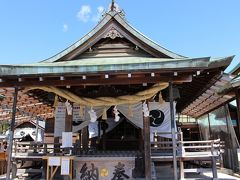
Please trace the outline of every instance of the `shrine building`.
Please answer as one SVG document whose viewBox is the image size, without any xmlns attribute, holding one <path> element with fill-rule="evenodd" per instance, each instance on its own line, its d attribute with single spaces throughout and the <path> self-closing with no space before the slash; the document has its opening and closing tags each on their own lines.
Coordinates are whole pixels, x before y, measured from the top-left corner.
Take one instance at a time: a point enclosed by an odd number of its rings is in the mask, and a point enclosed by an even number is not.
<svg viewBox="0 0 240 180">
<path fill-rule="evenodd" d="M 31 64 L 7 65 L 0 65 L 0 116 L 3 121 L 10 121 L 9 145 L 11 150 L 7 163 L 7 178 L 18 176 L 22 166 L 18 163 L 34 162 L 41 171 L 31 177 L 50 179 L 57 178 L 109 180 L 126 179 L 164 179 L 166 173 L 173 179 L 184 179 L 189 172 L 200 172 L 207 167 L 212 173 L 213 179 L 218 177 L 217 169 L 226 168 L 235 172 L 239 171 L 238 155 L 240 131 L 240 106 L 239 76 L 235 73 L 227 74 L 223 71 L 229 66 L 234 56 L 215 58 L 208 55 L 204 57 L 189 57 L 175 53 L 156 43 L 130 25 L 124 12 L 113 0 L 108 9 L 97 24 L 90 32 L 70 46 L 57 54 L 45 60 Z M 44 137 L 28 142 L 15 139 L 12 135 L 17 124 L 31 121 L 39 132 L 39 122 L 44 122 L 45 126 L 40 128 L 44 132 Z M 237 98 L 237 105 L 230 104 Z"/>
</svg>

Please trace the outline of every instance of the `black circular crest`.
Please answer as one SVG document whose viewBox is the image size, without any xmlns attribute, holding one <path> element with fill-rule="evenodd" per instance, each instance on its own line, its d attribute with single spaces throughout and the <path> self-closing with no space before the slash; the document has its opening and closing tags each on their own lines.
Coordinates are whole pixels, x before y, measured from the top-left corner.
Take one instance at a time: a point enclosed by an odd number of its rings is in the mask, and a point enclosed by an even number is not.
<svg viewBox="0 0 240 180">
<path fill-rule="evenodd" d="M 24 136 L 25 134 L 24 130 L 23 132 L 22 130 L 20 133 L 21 136 Z"/>
<path fill-rule="evenodd" d="M 160 110 L 156 109 L 157 110 L 151 110 L 150 113 L 149 118 L 150 116 L 150 126 L 155 127 L 156 127 L 160 126 L 163 122 L 165 117 L 164 113 Z"/>
</svg>

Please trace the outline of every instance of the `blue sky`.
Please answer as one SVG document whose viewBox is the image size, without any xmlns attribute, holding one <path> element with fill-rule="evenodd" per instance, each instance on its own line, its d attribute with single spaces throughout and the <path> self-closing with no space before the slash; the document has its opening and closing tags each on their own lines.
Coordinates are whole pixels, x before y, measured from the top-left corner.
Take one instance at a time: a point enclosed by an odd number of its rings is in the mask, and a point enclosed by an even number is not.
<svg viewBox="0 0 240 180">
<path fill-rule="evenodd" d="M 205 56 L 218 57 L 236 55 L 230 69 L 238 63 L 240 58 L 240 0 L 197 0 L 199 1 L 188 0 L 116 0 L 120 7 L 124 9 L 126 17 L 130 24 L 154 41 L 166 48 L 177 53 L 191 57 L 207 57 Z M 14 64 L 33 63 L 50 57 L 69 46 L 90 31 L 97 23 L 100 13 L 104 7 L 106 10 L 111 0 L 43 0 L 39 1 L 27 0 L 2 0 L 0 3 L 0 50 L 0 64 Z"/>
</svg>

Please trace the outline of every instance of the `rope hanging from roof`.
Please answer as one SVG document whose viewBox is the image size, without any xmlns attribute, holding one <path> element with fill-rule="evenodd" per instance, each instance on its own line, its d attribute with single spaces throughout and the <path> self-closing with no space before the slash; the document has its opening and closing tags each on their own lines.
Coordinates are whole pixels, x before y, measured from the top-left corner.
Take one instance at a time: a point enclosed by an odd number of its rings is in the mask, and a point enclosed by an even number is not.
<svg viewBox="0 0 240 180">
<path fill-rule="evenodd" d="M 101 106 L 112 106 L 124 104 L 132 104 L 145 100 L 149 99 L 159 92 L 167 87 L 168 87 L 168 83 L 160 83 L 154 85 L 150 88 L 146 90 L 142 91 L 139 92 L 133 95 L 127 95 L 115 97 L 116 98 L 110 97 L 101 97 L 93 99 L 93 98 L 80 97 L 76 95 L 69 91 L 51 86 L 34 86 L 26 89 L 24 92 L 29 92 L 27 91 L 38 89 L 54 93 L 58 96 L 62 97 L 74 103 L 75 103 L 92 107 Z"/>
</svg>

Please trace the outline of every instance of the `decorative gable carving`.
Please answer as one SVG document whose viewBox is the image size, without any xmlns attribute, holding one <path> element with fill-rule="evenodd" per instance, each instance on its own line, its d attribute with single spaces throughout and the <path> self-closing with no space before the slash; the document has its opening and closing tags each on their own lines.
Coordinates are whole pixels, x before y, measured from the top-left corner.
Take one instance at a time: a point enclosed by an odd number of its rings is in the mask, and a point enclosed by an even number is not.
<svg viewBox="0 0 240 180">
<path fill-rule="evenodd" d="M 117 30 L 113 27 L 106 33 L 107 34 L 103 37 L 105 38 L 109 38 L 114 39 L 118 37 L 123 38 L 123 35 Z"/>
</svg>

